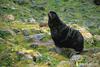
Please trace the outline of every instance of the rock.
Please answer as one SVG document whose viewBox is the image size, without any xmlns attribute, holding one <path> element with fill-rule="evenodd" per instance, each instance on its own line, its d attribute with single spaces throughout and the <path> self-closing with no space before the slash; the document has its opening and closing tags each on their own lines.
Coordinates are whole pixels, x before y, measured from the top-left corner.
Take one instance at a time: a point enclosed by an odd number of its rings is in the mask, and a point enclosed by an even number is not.
<svg viewBox="0 0 100 67">
<path fill-rule="evenodd" d="M 79 67 L 99 67 L 99 64 L 95 63 L 82 63 L 77 66 Z"/>
<path fill-rule="evenodd" d="M 96 53 L 93 54 L 94 60 L 95 61 L 99 63 L 100 63 L 100 52 Z"/>
<path fill-rule="evenodd" d="M 100 35 L 94 35 L 94 40 L 96 41 L 100 41 Z"/>
<path fill-rule="evenodd" d="M 97 63 L 91 63 L 87 64 L 87 67 L 99 67 L 100 65 Z"/>
<path fill-rule="evenodd" d="M 62 61 L 56 66 L 59 67 L 75 67 L 74 63 L 69 61 Z"/>
<path fill-rule="evenodd" d="M 36 40 L 40 40 L 45 37 L 44 34 L 40 33 L 41 34 L 37 34 L 33 35 L 33 38 Z"/>
<path fill-rule="evenodd" d="M 25 36 L 29 36 L 30 35 L 30 31 L 26 29 L 22 30 L 23 35 Z"/>
<path fill-rule="evenodd" d="M 83 61 L 84 59 L 86 63 L 98 63 L 99 65 L 100 61 L 100 51 L 96 53 L 92 53 L 88 52 L 88 54 L 83 55 L 83 59 L 84 57 Z"/>
<path fill-rule="evenodd" d="M 24 56 L 20 59 L 26 60 L 30 60 L 28 59 L 33 60 L 33 57 L 29 54 L 26 53 L 22 51 L 18 51 L 17 53 L 16 51 L 17 55 Z"/>
<path fill-rule="evenodd" d="M 98 53 L 94 54 L 86 55 L 73 55 L 70 60 L 70 62 L 71 62 L 75 63 L 75 67 L 98 67 L 99 66 L 100 58 L 100 54 Z M 84 61 L 86 63 L 81 63 Z"/>
<path fill-rule="evenodd" d="M 96 53 L 100 52 L 100 48 L 89 48 L 88 50 L 94 53 Z"/>
<path fill-rule="evenodd" d="M 4 15 L 4 20 L 9 21 L 14 21 L 15 19 L 14 15 L 10 14 L 8 15 Z"/>
<path fill-rule="evenodd" d="M 81 64 L 80 63 L 78 67 L 86 67 L 86 64 L 82 63 Z"/>
<path fill-rule="evenodd" d="M 85 51 L 85 54 L 91 55 L 92 54 L 100 52 L 100 48 L 96 48 L 98 47 L 94 48 L 90 48 L 86 49 L 85 47 L 83 54 Z"/>
<path fill-rule="evenodd" d="M 79 61 L 83 59 L 84 58 L 80 55 L 73 55 L 70 60 L 71 61 Z"/>
<path fill-rule="evenodd" d="M 29 60 L 33 60 L 33 57 L 31 55 L 27 54 L 26 53 L 22 59 Z"/>
<path fill-rule="evenodd" d="M 45 34 L 40 33 L 42 34 L 37 34 L 26 36 L 24 36 L 26 41 L 27 39 L 28 41 L 31 40 L 35 41 L 39 41 L 46 36 L 43 35 Z"/>
<path fill-rule="evenodd" d="M 35 23 L 37 21 L 33 18 L 29 18 L 28 21 L 30 23 Z"/>
<path fill-rule="evenodd" d="M 94 38 L 94 43 L 93 43 L 95 46 L 99 44 L 100 42 L 100 35 L 94 35 L 93 40 Z"/>
<path fill-rule="evenodd" d="M 17 54 L 23 56 L 22 60 L 23 59 L 26 59 L 24 60 L 30 59 L 34 61 L 38 61 L 42 56 L 38 51 L 28 50 L 24 49 L 21 51 L 17 51 Z"/>
</svg>

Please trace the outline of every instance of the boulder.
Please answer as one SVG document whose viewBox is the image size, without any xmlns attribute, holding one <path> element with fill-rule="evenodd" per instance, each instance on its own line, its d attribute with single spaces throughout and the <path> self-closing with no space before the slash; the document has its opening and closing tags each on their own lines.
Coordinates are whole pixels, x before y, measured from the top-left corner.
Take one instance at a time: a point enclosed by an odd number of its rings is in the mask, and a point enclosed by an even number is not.
<svg viewBox="0 0 100 67">
<path fill-rule="evenodd" d="M 83 59 L 84 58 L 80 55 L 73 55 L 70 59 L 70 61 L 74 61 L 77 62 Z"/>
<path fill-rule="evenodd" d="M 4 15 L 4 20 L 7 21 L 14 21 L 15 19 L 14 15 L 10 14 L 8 15 Z"/>
<path fill-rule="evenodd" d="M 34 36 L 32 37 L 36 40 L 40 40 L 46 36 L 42 33 L 39 34 L 32 35 Z"/>
<path fill-rule="evenodd" d="M 28 21 L 30 23 L 35 23 L 37 21 L 33 18 L 29 18 Z"/>
<path fill-rule="evenodd" d="M 100 50 L 98 53 L 94 53 L 93 56 L 94 59 L 93 60 L 98 63 L 100 62 Z"/>
<path fill-rule="evenodd" d="M 88 48 L 88 50 L 87 48 L 88 52 L 93 53 L 97 53 L 100 52 L 100 48 L 96 48 L 98 47 L 94 48 Z M 89 54 L 90 53 L 88 53 L 88 54 Z"/>
<path fill-rule="evenodd" d="M 33 57 L 31 55 L 27 54 L 25 54 L 24 57 L 23 57 L 20 59 L 27 60 L 33 60 Z"/>
<path fill-rule="evenodd" d="M 29 35 L 26 31 L 24 34 L 25 40 L 30 41 L 28 40 L 32 41 L 30 40 L 35 41 L 39 41 L 45 37 L 45 35 L 41 33 L 39 34 Z"/>
<path fill-rule="evenodd" d="M 23 56 L 22 59 L 27 60 L 29 59 L 35 61 L 39 60 L 42 56 L 38 51 L 30 50 L 22 49 L 24 50 L 18 51 L 17 50 L 17 55 Z"/>
<path fill-rule="evenodd" d="M 97 63 L 82 63 L 77 66 L 79 67 L 99 67 L 99 64 Z"/>
<path fill-rule="evenodd" d="M 100 41 L 100 35 L 94 35 L 94 40 L 96 41 Z"/>
</svg>

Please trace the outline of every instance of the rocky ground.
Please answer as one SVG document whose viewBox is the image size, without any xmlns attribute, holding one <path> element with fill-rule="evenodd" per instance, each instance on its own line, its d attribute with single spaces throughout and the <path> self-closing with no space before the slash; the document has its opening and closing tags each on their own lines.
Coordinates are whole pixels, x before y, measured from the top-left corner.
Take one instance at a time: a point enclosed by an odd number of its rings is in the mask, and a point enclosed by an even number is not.
<svg viewBox="0 0 100 67">
<path fill-rule="evenodd" d="M 0 39 L 0 43 L 2 48 L 0 48 L 1 52 L 0 53 L 0 60 L 1 66 L 21 67 L 39 67 L 99 67 L 100 65 L 100 49 L 98 44 L 100 41 L 99 35 L 97 35 L 93 36 L 85 27 L 80 27 L 79 25 L 75 24 L 71 25 L 71 27 L 73 27 L 77 29 L 81 30 L 85 38 L 85 44 L 84 52 L 78 55 L 77 55 L 74 53 L 76 52 L 71 49 L 65 49 L 63 53 L 62 51 L 62 54 L 60 54 L 56 52 L 54 44 L 51 38 L 49 29 L 45 22 L 41 27 L 41 24 L 27 24 L 17 23 L 13 23 L 9 25 L 11 26 L 7 28 L 3 27 L 1 27 L 2 29 L 0 31 L 10 36 L 4 36 L 4 38 L 2 33 L 2 37 Z M 94 38 L 96 42 L 96 43 L 93 42 Z M 97 46 L 92 46 L 95 45 Z M 6 46 L 3 46 L 4 45 Z"/>
<path fill-rule="evenodd" d="M 95 4 L 93 1 L 94 0 L 0 0 L 0 67 L 100 67 L 100 13 L 100 6 Z M 50 35 L 50 31 L 47 24 L 48 19 L 47 15 L 50 10 L 51 12 L 51 10 L 55 11 L 66 24 L 76 29 L 80 30 L 80 31 L 84 37 L 85 41 L 84 46 L 85 46 L 84 50 L 85 51 L 78 55 L 76 55 L 74 50 L 70 49 L 64 49 L 64 51 L 60 54 L 56 52 L 55 47 Z"/>
</svg>

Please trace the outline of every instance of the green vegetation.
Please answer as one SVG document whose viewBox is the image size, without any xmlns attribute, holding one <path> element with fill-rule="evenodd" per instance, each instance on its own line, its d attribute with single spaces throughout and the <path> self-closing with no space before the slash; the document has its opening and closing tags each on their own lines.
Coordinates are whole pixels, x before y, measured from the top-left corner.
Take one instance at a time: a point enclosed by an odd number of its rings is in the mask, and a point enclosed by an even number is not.
<svg viewBox="0 0 100 67">
<path fill-rule="evenodd" d="M 82 58 L 74 63 L 75 64 L 68 62 L 65 66 L 72 67 L 69 65 L 75 65 L 75 67 L 80 67 L 78 66 L 82 63 L 88 63 L 93 62 L 100 63 L 100 62 L 98 62 L 100 58 L 98 56 L 100 54 L 100 50 L 99 50 L 93 51 L 95 52 L 94 54 L 92 49 L 92 48 L 96 48 L 96 49 L 100 48 L 100 37 L 97 37 L 100 36 L 100 7 L 93 4 L 92 0 L 91 1 L 89 0 L 0 0 L 0 67 L 59 67 L 59 63 L 62 61 L 68 61 L 71 59 L 65 55 L 67 54 L 60 54 L 56 53 L 52 42 L 49 43 L 49 41 L 51 41 L 50 31 L 48 27 L 44 25 L 43 27 L 40 27 L 40 23 L 46 22 L 48 21 L 44 18 L 46 17 L 47 19 L 47 13 L 51 10 L 56 11 L 57 13 L 65 23 L 70 24 L 77 24 L 86 28 L 92 34 L 94 43 L 90 43 L 85 42 L 85 49 L 91 49 L 87 52 L 82 54 Z M 43 34 L 43 38 L 40 39 L 40 41 L 37 41 L 34 37 L 35 34 L 41 34 L 39 33 Z M 32 18 L 36 20 L 35 22 L 29 23 L 29 19 Z M 24 34 L 29 34 L 29 36 L 24 36 Z M 97 45 L 92 47 L 91 45 L 92 44 Z M 23 31 L 25 31 L 28 33 L 23 33 Z M 99 36 L 95 37 L 93 36 L 97 35 Z M 90 60 L 91 58 L 92 62 L 88 60 Z M 64 64 L 62 63 L 62 64 L 64 67 Z M 38 54 L 39 52 L 39 56 Z M 95 54 L 95 58 L 94 56 Z M 42 38 L 42 35 L 41 36 Z M 50 45 L 47 45 L 48 44 Z M 38 56 L 40 57 L 37 57 Z M 87 58 L 88 57 L 90 58 Z"/>
</svg>

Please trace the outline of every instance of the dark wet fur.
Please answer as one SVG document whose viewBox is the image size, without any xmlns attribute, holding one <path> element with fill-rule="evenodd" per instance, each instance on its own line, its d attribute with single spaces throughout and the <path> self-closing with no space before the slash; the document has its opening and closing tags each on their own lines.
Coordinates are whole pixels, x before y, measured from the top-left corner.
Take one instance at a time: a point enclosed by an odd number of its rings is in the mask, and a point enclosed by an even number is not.
<svg viewBox="0 0 100 67">
<path fill-rule="evenodd" d="M 74 49 L 78 52 L 82 52 L 84 47 L 84 39 L 80 32 L 79 31 L 72 28 L 71 28 L 62 22 L 59 18 L 55 12 L 51 11 L 48 13 L 48 16 L 49 20 L 48 21 L 48 25 L 50 29 L 52 38 L 56 46 L 60 48 L 70 48 Z"/>
</svg>

